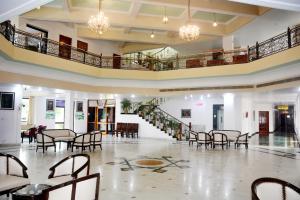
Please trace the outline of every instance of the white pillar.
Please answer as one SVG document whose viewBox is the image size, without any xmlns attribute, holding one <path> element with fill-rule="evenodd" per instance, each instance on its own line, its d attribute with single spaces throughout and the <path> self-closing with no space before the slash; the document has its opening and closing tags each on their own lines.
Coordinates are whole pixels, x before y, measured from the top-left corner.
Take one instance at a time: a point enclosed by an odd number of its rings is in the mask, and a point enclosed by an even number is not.
<svg viewBox="0 0 300 200">
<path fill-rule="evenodd" d="M 227 93 L 225 94 L 224 95 L 224 129 L 231 130 L 241 130 L 241 125 L 242 119 L 241 121 L 242 116 L 241 111 L 241 98 L 232 93 Z"/>
<path fill-rule="evenodd" d="M 234 48 L 234 36 L 232 35 L 228 35 L 230 36 L 224 36 L 223 39 L 223 50 L 227 51 L 228 50 L 233 50 Z"/>
</svg>

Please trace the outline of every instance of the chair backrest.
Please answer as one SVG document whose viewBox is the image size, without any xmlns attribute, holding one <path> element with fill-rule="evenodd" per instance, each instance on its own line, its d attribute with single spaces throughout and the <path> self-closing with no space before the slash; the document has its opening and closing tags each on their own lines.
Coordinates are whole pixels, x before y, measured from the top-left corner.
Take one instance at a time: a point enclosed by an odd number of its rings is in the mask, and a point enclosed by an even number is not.
<svg viewBox="0 0 300 200">
<path fill-rule="evenodd" d="M 49 188 L 43 191 L 43 199 L 46 200 L 55 200 L 59 199 L 70 200 L 98 200 L 99 194 L 100 175 L 101 174 L 98 173 L 72 180 Z"/>
<path fill-rule="evenodd" d="M 29 135 L 31 136 L 35 136 L 37 132 L 37 128 L 33 127 L 29 129 Z"/>
<path fill-rule="evenodd" d="M 53 139 L 52 137 L 47 135 L 43 133 L 37 133 L 36 135 L 36 139 L 37 143 L 53 143 Z"/>
<path fill-rule="evenodd" d="M 16 157 L 12 155 L 8 154 L 4 154 L 0 153 L 0 174 L 5 175 L 9 175 L 23 177 L 28 178 L 27 172 L 27 167 Z"/>
<path fill-rule="evenodd" d="M 84 144 L 86 143 L 90 143 L 91 139 L 91 134 L 89 133 L 85 133 L 87 134 L 82 134 L 75 137 L 74 140 L 75 143 L 80 143 Z"/>
<path fill-rule="evenodd" d="M 76 178 L 84 176 L 89 175 L 90 163 L 90 159 L 89 155 L 85 154 L 74 154 L 63 159 L 57 163 L 49 169 L 51 172 L 49 176 L 48 177 L 49 179 L 52 178 L 60 176 L 69 175 L 70 175 L 74 178 Z"/>
<path fill-rule="evenodd" d="M 102 142 L 102 132 L 100 131 L 95 131 L 91 132 L 91 142 Z"/>
<path fill-rule="evenodd" d="M 198 135 L 197 136 L 199 141 L 210 141 L 211 139 L 210 135 L 208 133 L 204 132 L 198 132 Z"/>
<path fill-rule="evenodd" d="M 216 132 L 214 132 L 213 135 L 213 140 L 216 142 L 227 142 L 227 135 L 222 133 Z"/>
<path fill-rule="evenodd" d="M 237 137 L 241 135 L 241 132 L 237 130 L 213 130 L 212 133 L 221 133 L 226 135 L 228 140 L 233 140 L 234 142 L 237 138 Z"/>
<path fill-rule="evenodd" d="M 189 137 L 190 141 L 192 139 L 197 139 L 197 133 L 193 131 L 189 131 Z"/>
<path fill-rule="evenodd" d="M 47 126 L 39 125 L 37 131 L 38 133 L 42 133 L 45 129 L 46 131 Z"/>
<path fill-rule="evenodd" d="M 297 187 L 285 181 L 278 179 L 266 177 L 267 178 L 260 178 L 254 181 L 251 186 L 252 196 L 252 200 L 299 200 L 300 198 L 300 188 Z"/>
</svg>

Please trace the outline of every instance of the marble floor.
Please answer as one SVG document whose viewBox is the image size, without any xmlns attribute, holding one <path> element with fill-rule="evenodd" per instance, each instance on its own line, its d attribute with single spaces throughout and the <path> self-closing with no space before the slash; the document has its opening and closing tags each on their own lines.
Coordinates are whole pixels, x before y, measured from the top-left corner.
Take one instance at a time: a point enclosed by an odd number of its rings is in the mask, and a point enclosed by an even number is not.
<svg viewBox="0 0 300 200">
<path fill-rule="evenodd" d="M 250 200 L 251 196 L 250 185 L 256 179 L 262 177 L 274 177 L 282 179 L 292 183 L 300 188 L 300 149 L 288 146 L 279 146 L 261 145 L 254 141 L 259 141 L 255 136 L 251 138 L 251 145 L 247 151 L 243 147 L 237 150 L 232 147 L 226 150 L 222 150 L 221 148 L 205 150 L 204 148 L 196 149 L 197 146 L 189 147 L 187 142 L 180 142 L 164 140 L 144 139 L 129 139 L 113 138 L 109 136 L 104 136 L 103 152 L 98 149 L 94 152 L 88 153 L 91 157 L 91 172 L 101 172 L 100 189 L 100 199 L 111 200 L 125 200 L 130 199 L 153 200 L 197 200 L 201 199 L 214 200 L 221 200 L 225 199 L 234 200 Z M 27 144 L 26 142 L 20 147 L 0 148 L 0 152 L 5 152 L 18 156 L 23 163 L 29 168 L 28 173 L 32 183 L 45 183 L 49 173 L 49 169 L 52 165 L 68 155 L 72 154 L 71 151 L 67 151 L 64 146 L 55 154 L 51 148 L 44 155 L 41 151 L 36 153 L 34 144 Z M 0 199 L 7 199 L 3 195 Z"/>
</svg>

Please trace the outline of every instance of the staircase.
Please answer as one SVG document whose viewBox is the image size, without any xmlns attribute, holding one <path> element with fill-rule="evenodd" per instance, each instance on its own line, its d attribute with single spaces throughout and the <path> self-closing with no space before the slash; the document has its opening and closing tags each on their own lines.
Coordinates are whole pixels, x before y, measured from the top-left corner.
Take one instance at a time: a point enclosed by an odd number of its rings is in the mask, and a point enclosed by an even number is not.
<svg viewBox="0 0 300 200">
<path fill-rule="evenodd" d="M 139 107 L 138 105 L 134 113 L 136 114 L 141 118 L 158 129 L 172 137 L 177 139 L 178 140 L 185 140 L 188 135 L 189 127 L 189 126 L 163 110 L 158 106 L 165 101 L 164 100 L 164 99 L 159 98 L 155 98 L 150 101 L 145 103 L 139 103 Z"/>
</svg>

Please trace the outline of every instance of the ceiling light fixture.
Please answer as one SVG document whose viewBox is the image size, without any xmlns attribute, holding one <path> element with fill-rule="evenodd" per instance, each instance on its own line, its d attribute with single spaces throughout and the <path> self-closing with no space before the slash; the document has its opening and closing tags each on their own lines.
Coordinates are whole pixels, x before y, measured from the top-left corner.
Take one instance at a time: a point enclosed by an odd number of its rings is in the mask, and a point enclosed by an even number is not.
<svg viewBox="0 0 300 200">
<path fill-rule="evenodd" d="M 166 12 L 166 7 L 164 7 L 164 12 L 163 23 L 166 24 L 167 24 L 168 20 L 168 18 Z"/>
<path fill-rule="evenodd" d="M 214 13 L 214 18 L 213 27 L 217 27 L 218 25 L 216 18 L 216 13 Z"/>
<path fill-rule="evenodd" d="M 188 0 L 188 21 L 186 25 L 180 27 L 179 31 L 179 35 L 181 39 L 188 41 L 196 40 L 199 37 L 200 33 L 200 29 L 197 25 L 191 24 L 190 4 L 190 0 Z"/>
<path fill-rule="evenodd" d="M 108 30 L 109 26 L 110 26 L 108 17 L 106 17 L 104 13 L 101 9 L 102 4 L 102 0 L 99 0 L 99 10 L 97 15 L 93 16 L 90 17 L 88 21 L 88 27 L 93 31 L 100 35 L 104 33 L 104 32 Z"/>
</svg>

